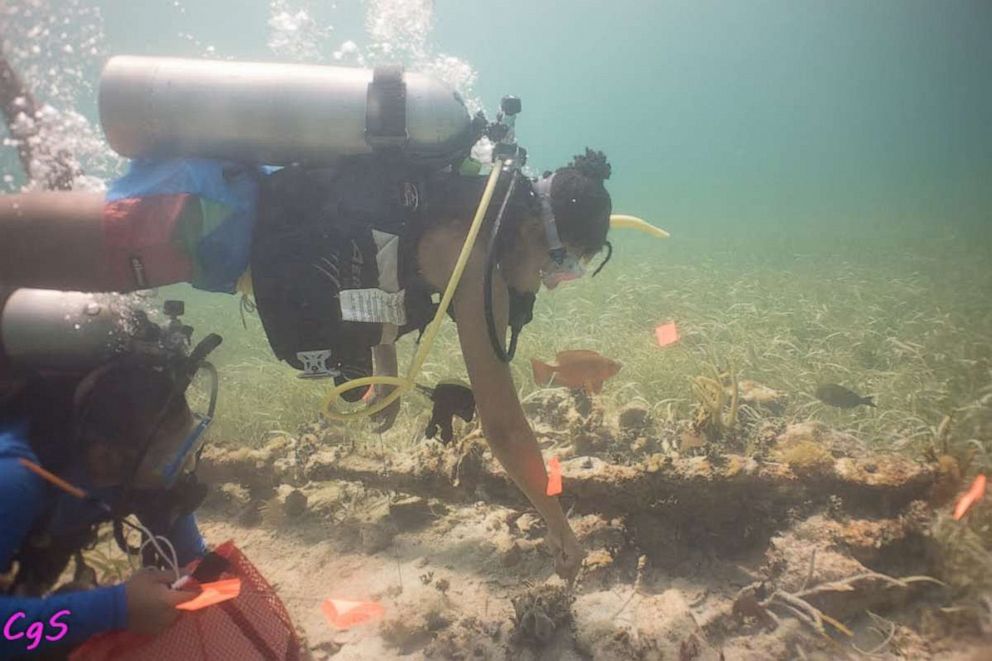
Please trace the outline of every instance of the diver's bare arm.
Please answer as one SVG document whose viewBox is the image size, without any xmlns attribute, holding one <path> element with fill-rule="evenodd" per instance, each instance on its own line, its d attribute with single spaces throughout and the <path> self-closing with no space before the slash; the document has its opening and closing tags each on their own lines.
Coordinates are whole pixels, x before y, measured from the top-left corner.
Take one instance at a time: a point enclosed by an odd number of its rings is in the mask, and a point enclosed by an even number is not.
<svg viewBox="0 0 992 661">
<path fill-rule="evenodd" d="M 76 176 L 80 174 L 70 152 L 59 145 L 51 143 L 52 138 L 39 132 L 39 122 L 21 122 L 22 116 L 34 120 L 39 116 L 39 106 L 24 81 L 14 69 L 4 54 L 0 51 L 0 110 L 10 135 L 16 142 L 19 159 L 29 182 L 39 184 L 48 190 L 71 190 Z"/>
<path fill-rule="evenodd" d="M 557 499 L 546 495 L 547 477 L 542 456 L 534 434 L 527 421 L 516 392 L 508 365 L 498 360 L 491 347 L 485 322 L 482 298 L 482 258 L 470 260 L 455 296 L 455 314 L 460 342 L 485 435 L 494 454 L 514 481 L 548 523 L 550 535 L 559 537 L 572 534 Z M 501 281 L 497 278 L 493 302 L 499 328 L 506 327 L 507 291 Z"/>
<path fill-rule="evenodd" d="M 0 197 L 0 282 L 6 286 L 91 291 L 110 291 L 116 288 L 107 265 L 102 224 L 104 197 L 103 193 L 81 192 L 39 192 Z"/>
<path fill-rule="evenodd" d="M 30 287 L 60 289 L 110 290 L 104 258 L 102 226 L 103 194 L 85 192 L 39 193 L 0 197 L 0 282 L 6 287 Z M 16 140 L 19 159 L 29 181 L 50 190 L 71 190 L 76 171 L 71 164 L 71 154 L 45 142 L 45 136 L 39 134 L 36 124 L 19 121 L 21 117 L 36 118 L 39 106 L 22 79 L 0 51 L 0 110 L 10 135 Z"/>
</svg>

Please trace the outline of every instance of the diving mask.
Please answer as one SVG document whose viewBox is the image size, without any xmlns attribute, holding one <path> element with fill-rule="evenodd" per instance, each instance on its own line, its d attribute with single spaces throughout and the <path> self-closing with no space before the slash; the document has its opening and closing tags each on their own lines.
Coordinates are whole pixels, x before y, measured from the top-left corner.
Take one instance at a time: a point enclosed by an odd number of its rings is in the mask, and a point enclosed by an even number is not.
<svg viewBox="0 0 992 661">
<path fill-rule="evenodd" d="M 209 391 L 209 400 L 206 411 L 192 411 L 192 417 L 194 424 L 191 430 L 183 436 L 176 437 L 180 442 L 164 444 L 156 448 L 149 448 L 142 464 L 150 468 L 149 472 L 153 479 L 157 488 L 168 489 L 172 487 L 180 476 L 194 471 L 205 440 L 205 433 L 214 419 L 218 386 L 218 380 L 216 370 L 211 363 L 203 362 L 198 369 L 206 372 L 210 380 Z"/>
<path fill-rule="evenodd" d="M 191 431 L 182 438 L 182 442 L 167 449 L 160 456 L 152 458 L 152 451 L 145 460 L 153 466 L 150 472 L 154 479 L 155 485 L 141 485 L 139 486 L 167 489 L 172 488 L 181 474 L 193 472 L 198 454 L 204 443 L 204 435 L 212 420 L 212 416 L 195 413 L 194 418 L 195 424 Z"/>
<path fill-rule="evenodd" d="M 551 203 L 551 189 L 555 174 L 551 174 L 534 182 L 534 189 L 539 198 L 541 219 L 549 248 L 548 252 L 549 258 L 540 273 L 545 287 L 550 290 L 565 282 L 581 278 L 585 272 L 585 268 L 581 260 L 568 252 L 563 245 L 558 235 L 557 226 Z"/>
</svg>

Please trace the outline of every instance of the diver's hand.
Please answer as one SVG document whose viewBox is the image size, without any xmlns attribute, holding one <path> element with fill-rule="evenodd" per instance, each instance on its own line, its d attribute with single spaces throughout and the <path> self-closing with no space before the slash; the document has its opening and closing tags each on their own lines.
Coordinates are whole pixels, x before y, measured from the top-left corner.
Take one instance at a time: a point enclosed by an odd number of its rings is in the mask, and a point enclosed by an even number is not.
<svg viewBox="0 0 992 661">
<path fill-rule="evenodd" d="M 369 417 L 372 422 L 379 425 L 374 431 L 377 433 L 382 433 L 390 429 L 394 424 L 400 409 L 400 398 L 397 398 L 383 410 Z M 381 401 L 393 390 L 394 386 L 373 386 L 373 396 L 368 404 L 373 405 Z"/>
<path fill-rule="evenodd" d="M 585 554 L 572 530 L 566 526 L 564 530 L 558 533 L 550 532 L 545 539 L 552 553 L 556 573 L 571 585 L 575 581 L 585 555 Z"/>
<path fill-rule="evenodd" d="M 175 607 L 179 604 L 189 600 L 196 596 L 195 592 L 170 589 L 169 585 L 176 579 L 173 573 L 147 568 L 136 572 L 125 584 L 127 611 L 127 629 L 136 633 L 156 635 L 162 632 L 175 621 L 179 614 Z"/>
</svg>

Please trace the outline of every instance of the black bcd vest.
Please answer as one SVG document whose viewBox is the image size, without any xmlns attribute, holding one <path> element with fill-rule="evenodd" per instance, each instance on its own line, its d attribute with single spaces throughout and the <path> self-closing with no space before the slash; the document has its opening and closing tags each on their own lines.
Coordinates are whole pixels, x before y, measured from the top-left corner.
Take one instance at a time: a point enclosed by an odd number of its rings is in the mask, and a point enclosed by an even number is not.
<svg viewBox="0 0 992 661">
<path fill-rule="evenodd" d="M 272 350 L 277 357 L 303 372 L 302 376 L 333 377 L 336 384 L 372 374 L 371 347 L 392 341 L 411 330 L 423 329 L 436 312 L 429 288 L 416 273 L 416 250 L 431 175 L 379 157 L 360 157 L 344 160 L 336 167 L 317 169 L 290 166 L 271 174 L 261 184 L 257 224 L 253 236 L 250 266 L 255 303 Z M 364 392 L 356 389 L 344 393 L 345 400 L 356 401 Z"/>
</svg>

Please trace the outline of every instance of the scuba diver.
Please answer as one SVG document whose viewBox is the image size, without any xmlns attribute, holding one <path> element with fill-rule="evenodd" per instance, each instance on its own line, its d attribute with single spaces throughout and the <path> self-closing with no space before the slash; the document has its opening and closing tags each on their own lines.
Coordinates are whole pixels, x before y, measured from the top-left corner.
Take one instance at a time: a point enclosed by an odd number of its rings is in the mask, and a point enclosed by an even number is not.
<svg viewBox="0 0 992 661">
<path fill-rule="evenodd" d="M 518 98 L 504 97 L 495 123 L 469 114 L 460 95 L 429 77 L 386 66 L 371 71 L 333 67 L 115 56 L 105 68 L 100 85 L 100 120 L 113 149 L 133 159 L 129 173 L 112 184 L 108 193 L 43 193 L 0 197 L 0 231 L 5 253 L 0 262 L 0 280 L 21 286 L 128 292 L 181 281 L 207 291 L 241 292 L 257 311 L 274 354 L 309 378 L 330 378 L 336 385 L 324 414 L 339 419 L 332 404 L 371 396 L 367 411 L 384 431 L 394 422 L 401 395 L 415 387 L 414 380 L 445 313 L 453 317 L 483 431 L 495 457 L 546 521 L 557 573 L 572 578 L 584 555 L 556 498 L 547 495 L 547 477 L 540 449 L 520 403 L 509 367 L 521 328 L 530 321 L 537 292 L 583 276 L 590 259 L 605 248 L 604 265 L 613 252 L 606 236 L 611 226 L 635 227 L 662 237 L 665 233 L 629 216 L 611 216 L 612 202 L 604 184 L 612 172 L 604 153 L 587 149 L 566 166 L 534 178 L 523 175 L 527 152 L 516 144 L 514 124 L 521 107 Z M 431 425 L 447 440 L 451 413 L 471 417 L 466 397 L 438 397 Z M 395 341 L 413 330 L 421 334 L 409 377 L 399 379 Z M 490 172 L 469 154 L 482 137 L 494 144 Z M 455 402 L 442 416 L 437 411 L 440 401 Z"/>
<path fill-rule="evenodd" d="M 0 659 L 26 654 L 62 654 L 97 633 L 121 628 L 150 635 L 162 632 L 177 616 L 176 605 L 195 597 L 195 592 L 169 589 L 177 580 L 178 568 L 207 553 L 193 513 L 206 492 L 192 473 L 216 400 L 216 371 L 203 359 L 221 340 L 212 334 L 188 352 L 191 328 L 179 322 L 180 302 L 166 302 L 169 323 L 162 328 L 122 297 L 44 290 L 0 290 L 0 618 Z M 95 572 L 86 565 L 81 552 L 95 545 L 98 527 L 109 520 L 120 548 L 143 558 L 145 567 L 120 584 L 97 588 Z M 210 405 L 205 415 L 194 414 L 186 398 L 187 388 L 200 368 L 211 377 Z M 74 559 L 73 581 L 49 593 Z M 128 529 L 140 530 L 140 535 L 126 535 Z"/>
</svg>

